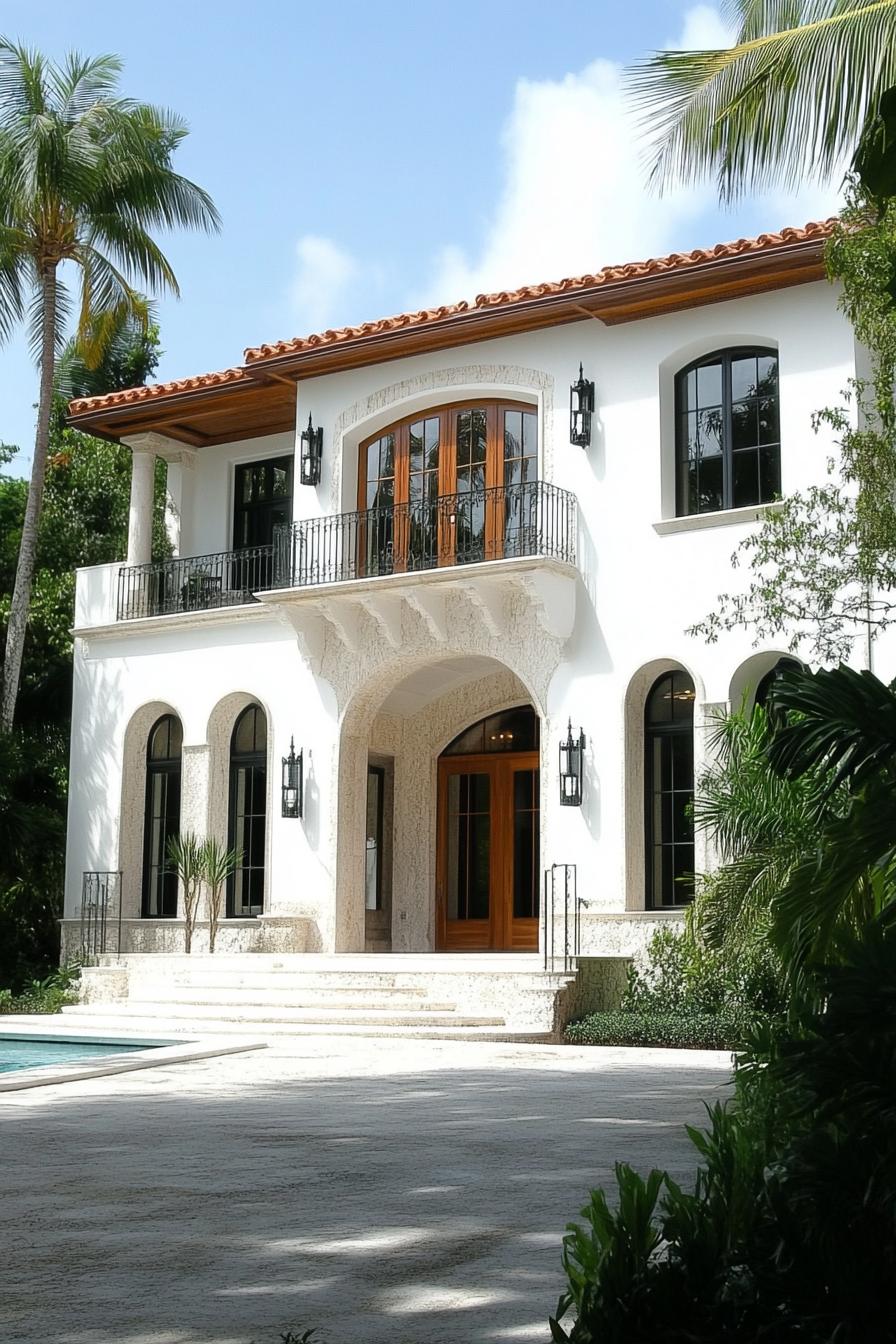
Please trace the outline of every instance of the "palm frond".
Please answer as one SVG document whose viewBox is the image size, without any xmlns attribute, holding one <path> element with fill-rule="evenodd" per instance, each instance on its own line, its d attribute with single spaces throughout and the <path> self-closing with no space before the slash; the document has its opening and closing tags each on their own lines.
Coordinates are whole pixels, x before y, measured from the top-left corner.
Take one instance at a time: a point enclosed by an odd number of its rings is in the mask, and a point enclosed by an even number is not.
<svg viewBox="0 0 896 1344">
<path fill-rule="evenodd" d="M 731 49 L 659 52 L 629 70 L 626 83 L 654 148 L 649 176 L 661 188 L 676 178 L 690 182 L 713 176 L 723 200 L 807 177 L 824 180 L 843 170 L 856 146 L 867 115 L 885 89 L 896 83 L 896 0 L 803 0 L 799 4 L 773 0 L 744 0 L 728 9 L 741 23 L 737 39 Z"/>
<path fill-rule="evenodd" d="M 790 671 L 783 675 L 771 692 L 770 703 L 791 716 L 775 733 L 768 747 L 770 763 L 782 775 L 793 780 L 824 762 L 830 773 L 829 790 L 847 784 L 854 791 L 896 763 L 896 695 L 869 671 L 858 671 L 843 665 L 838 668 L 813 673 Z"/>
</svg>

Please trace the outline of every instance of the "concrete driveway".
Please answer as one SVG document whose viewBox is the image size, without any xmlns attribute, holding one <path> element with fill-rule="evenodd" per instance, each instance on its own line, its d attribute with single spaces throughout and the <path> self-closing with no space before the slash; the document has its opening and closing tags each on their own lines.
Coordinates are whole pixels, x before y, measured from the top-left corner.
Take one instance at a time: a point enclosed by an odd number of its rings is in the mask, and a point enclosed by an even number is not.
<svg viewBox="0 0 896 1344">
<path fill-rule="evenodd" d="M 451 1344 L 548 1340 L 547 1319 L 563 1283 L 558 1254 L 565 1223 L 576 1217 L 591 1185 L 611 1183 L 614 1161 L 668 1168 L 679 1180 L 692 1172 L 696 1158 L 681 1126 L 703 1119 L 703 1104 L 728 1090 L 727 1059 L 716 1054 L 378 1040 L 278 1040 L 266 1051 L 15 1093 L 0 1099 L 1 1180 L 0 1340 L 10 1344 L 277 1344 L 287 1331 L 316 1327 L 315 1344 Z"/>
</svg>

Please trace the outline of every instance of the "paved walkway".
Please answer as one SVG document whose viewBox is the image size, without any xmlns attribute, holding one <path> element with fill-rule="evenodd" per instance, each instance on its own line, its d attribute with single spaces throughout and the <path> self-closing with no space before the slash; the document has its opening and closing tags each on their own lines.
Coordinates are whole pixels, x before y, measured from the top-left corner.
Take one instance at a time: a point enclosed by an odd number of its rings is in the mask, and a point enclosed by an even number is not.
<svg viewBox="0 0 896 1344">
<path fill-rule="evenodd" d="M 546 1320 L 562 1285 L 558 1252 L 565 1223 L 576 1216 L 591 1185 L 610 1182 L 614 1161 L 663 1166 L 686 1179 L 696 1162 L 681 1125 L 702 1120 L 702 1104 L 727 1088 L 726 1060 L 720 1055 L 429 1042 L 280 1040 L 266 1051 L 5 1095 L 0 1102 L 0 1245 L 0 1341 L 15 1344 L 277 1344 L 286 1330 L 318 1327 L 320 1344 L 455 1344 L 547 1340 Z"/>
</svg>

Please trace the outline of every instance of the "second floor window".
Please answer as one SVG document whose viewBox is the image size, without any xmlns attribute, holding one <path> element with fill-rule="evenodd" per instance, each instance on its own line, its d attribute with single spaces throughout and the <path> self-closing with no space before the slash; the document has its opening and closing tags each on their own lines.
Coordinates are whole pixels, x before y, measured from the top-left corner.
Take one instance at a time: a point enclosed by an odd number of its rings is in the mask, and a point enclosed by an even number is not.
<svg viewBox="0 0 896 1344">
<path fill-rule="evenodd" d="M 268 545 L 273 541 L 275 528 L 292 522 L 293 470 L 293 457 L 285 456 L 277 458 L 236 465 L 235 474 L 233 545 L 235 550 Z"/>
<path fill-rule="evenodd" d="M 537 414 L 532 405 L 482 401 L 435 408 L 396 423 L 360 445 L 358 506 L 363 518 L 361 529 L 362 563 L 367 573 L 409 570 L 531 553 L 532 535 L 537 524 L 538 478 Z"/>
<path fill-rule="evenodd" d="M 756 348 L 741 348 L 716 352 L 699 360 L 678 374 L 675 387 L 676 439 L 676 515 L 682 516 L 768 503 L 780 495 L 781 481 L 778 374 L 778 361 L 775 351 Z"/>
</svg>

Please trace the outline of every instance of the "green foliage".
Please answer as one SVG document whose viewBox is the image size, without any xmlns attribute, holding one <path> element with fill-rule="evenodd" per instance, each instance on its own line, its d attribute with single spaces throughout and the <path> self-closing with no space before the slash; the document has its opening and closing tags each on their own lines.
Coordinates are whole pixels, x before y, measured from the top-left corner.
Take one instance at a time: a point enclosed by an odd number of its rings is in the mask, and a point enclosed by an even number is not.
<svg viewBox="0 0 896 1344">
<path fill-rule="evenodd" d="M 719 1340 L 855 1344 L 892 1339 L 896 1330 L 896 1303 L 890 1288 L 896 1268 L 896 926 L 878 919 L 858 938 L 842 934 L 838 960 L 819 971 L 820 1007 L 805 1010 L 796 1033 L 782 1040 L 761 1032 L 738 1061 L 736 1102 L 711 1108 L 707 1130 L 687 1130 L 701 1160 L 693 1190 L 684 1190 L 665 1173 L 652 1172 L 646 1181 L 626 1167 L 617 1167 L 618 1209 L 611 1213 L 605 1196 L 598 1191 L 583 1212 L 585 1226 L 571 1226 L 563 1243 L 568 1286 L 550 1326 L 553 1340 L 608 1344 L 714 1344 Z M 572 1312 L 577 1317 L 567 1332 L 560 1322 Z"/>
<path fill-rule="evenodd" d="M 131 456 L 127 449 L 59 426 L 53 431 L 38 544 L 38 562 L 31 600 L 16 727 L 12 734 L 0 734 L 0 982 L 16 990 L 29 979 L 42 976 L 58 961 L 70 715 L 72 692 L 72 636 L 75 567 L 119 561 L 126 552 Z M 7 622 L 27 493 L 26 482 L 0 473 L 0 630 Z M 158 463 L 153 535 L 156 554 L 165 554 L 164 509 L 165 466 Z M 104 377 L 111 381 L 115 371 L 105 366 Z M 0 451 L 0 465 L 12 455 Z"/>
<path fill-rule="evenodd" d="M 237 848 L 227 849 L 215 837 L 208 837 L 199 845 L 198 862 L 201 878 L 206 890 L 206 899 L 209 927 L 209 950 L 212 954 L 215 949 L 216 934 L 219 923 L 225 885 L 228 879 L 242 864 L 242 850 Z"/>
<path fill-rule="evenodd" d="M 192 949 L 192 939 L 198 912 L 199 897 L 203 874 L 203 856 L 202 845 L 194 833 L 187 831 L 168 838 L 166 858 L 169 864 L 178 874 L 183 897 L 185 952 L 190 953 Z"/>
<path fill-rule="evenodd" d="M 77 1001 L 77 986 L 80 970 L 77 966 L 67 966 L 58 969 L 42 979 L 34 979 L 15 994 L 9 989 L 0 990 L 0 1014 L 48 1014 L 58 1012 L 62 1007 Z"/>
<path fill-rule="evenodd" d="M 892 594 L 896 589 L 896 409 L 892 394 L 896 369 L 896 201 L 890 201 L 877 213 L 862 196 L 854 189 L 827 249 L 829 276 L 841 285 L 840 305 L 870 357 L 867 375 L 850 381 L 839 405 L 818 412 L 813 427 L 831 429 L 837 450 L 828 463 L 829 480 L 783 499 L 733 553 L 731 565 L 749 570 L 749 579 L 740 592 L 720 596 L 711 614 L 690 631 L 714 643 L 721 632 L 746 625 L 762 638 L 811 649 L 822 664 L 848 657 L 858 636 L 873 638 L 896 620 Z"/>
<path fill-rule="evenodd" d="M 726 8 L 737 30 L 733 46 L 717 50 L 664 51 L 652 55 L 629 72 L 629 84 L 637 107 L 641 110 L 653 153 L 653 178 L 662 185 L 674 180 L 695 181 L 714 175 L 723 200 L 815 176 L 823 181 L 839 175 L 878 111 L 881 95 L 896 82 L 896 2 L 887 0 L 731 0 Z"/>
<path fill-rule="evenodd" d="M 575 1045 L 620 1046 L 695 1049 L 734 1050 L 742 1047 L 748 1037 L 750 1018 L 726 1007 L 710 1013 L 702 1013 L 689 1006 L 673 1011 L 644 1011 L 636 1009 L 596 1012 L 569 1024 L 564 1033 L 564 1042 Z"/>
</svg>

